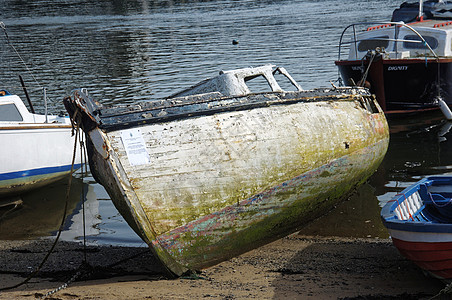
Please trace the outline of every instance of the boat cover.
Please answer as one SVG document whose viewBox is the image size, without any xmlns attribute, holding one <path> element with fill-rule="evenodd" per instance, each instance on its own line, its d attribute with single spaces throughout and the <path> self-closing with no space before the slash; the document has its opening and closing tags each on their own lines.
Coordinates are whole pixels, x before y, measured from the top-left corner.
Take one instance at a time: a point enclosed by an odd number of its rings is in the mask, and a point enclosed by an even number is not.
<svg viewBox="0 0 452 300">
<path fill-rule="evenodd" d="M 436 0 L 434 1 L 425 1 L 423 4 L 423 15 L 424 19 L 448 19 L 452 18 L 452 1 L 444 1 Z M 416 21 L 419 13 L 419 2 L 403 2 L 398 9 L 394 10 L 391 21 L 396 22 L 402 21 L 406 23 Z"/>
</svg>

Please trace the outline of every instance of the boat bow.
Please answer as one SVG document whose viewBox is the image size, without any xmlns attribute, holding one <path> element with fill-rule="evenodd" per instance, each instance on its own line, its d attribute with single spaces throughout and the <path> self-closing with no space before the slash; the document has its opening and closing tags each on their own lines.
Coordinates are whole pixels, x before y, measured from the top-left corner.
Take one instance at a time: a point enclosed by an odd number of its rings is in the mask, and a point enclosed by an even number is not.
<svg viewBox="0 0 452 300">
<path fill-rule="evenodd" d="M 385 155 L 389 139 L 387 123 L 383 113 L 373 97 L 365 89 L 337 88 L 292 92 L 278 91 L 230 96 L 217 92 L 190 95 L 127 106 L 101 107 L 79 90 L 64 102 L 71 115 L 80 115 L 82 127 L 87 134 L 87 145 L 91 172 L 106 189 L 115 205 L 129 224 L 151 248 L 172 274 L 179 275 L 188 270 L 197 270 L 208 267 L 291 233 L 304 224 L 330 210 L 334 204 L 367 179 L 376 169 Z"/>
</svg>

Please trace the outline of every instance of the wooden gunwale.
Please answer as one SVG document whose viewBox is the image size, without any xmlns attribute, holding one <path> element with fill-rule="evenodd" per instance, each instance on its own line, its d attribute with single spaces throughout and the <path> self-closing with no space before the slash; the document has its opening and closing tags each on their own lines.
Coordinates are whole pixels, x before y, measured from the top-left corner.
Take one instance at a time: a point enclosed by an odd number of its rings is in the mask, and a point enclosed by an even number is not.
<svg viewBox="0 0 452 300">
<path fill-rule="evenodd" d="M 68 124 L 54 124 L 50 123 L 46 125 L 44 124 L 40 124 L 35 126 L 30 124 L 18 125 L 10 125 L 12 126 L 6 125 L 1 125 L 0 130 L 16 130 L 35 129 L 54 129 L 71 128 L 72 126 Z"/>
<path fill-rule="evenodd" d="M 358 94 L 342 94 L 338 95 L 336 90 L 329 90 L 332 95 L 326 95 L 321 93 L 291 92 L 277 92 L 257 94 L 235 97 L 223 97 L 216 99 L 204 100 L 171 105 L 167 104 L 155 107 L 149 108 L 141 106 L 133 108 L 129 106 L 115 109 L 102 108 L 94 111 L 98 116 L 99 128 L 107 132 L 146 124 L 158 123 L 193 117 L 210 115 L 220 113 L 231 111 L 238 111 L 271 106 L 276 105 L 288 105 L 303 102 L 348 101 L 352 98 L 360 100 L 363 97 L 373 97 L 362 89 L 350 88 L 350 90 L 359 90 Z M 246 99 L 246 104 L 243 100 L 241 99 Z"/>
</svg>

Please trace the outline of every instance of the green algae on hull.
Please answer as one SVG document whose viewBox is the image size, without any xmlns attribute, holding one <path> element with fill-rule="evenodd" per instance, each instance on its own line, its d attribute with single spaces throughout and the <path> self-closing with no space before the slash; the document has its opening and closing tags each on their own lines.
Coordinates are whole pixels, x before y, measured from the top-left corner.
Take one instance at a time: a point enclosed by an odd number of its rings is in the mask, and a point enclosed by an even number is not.
<svg viewBox="0 0 452 300">
<path fill-rule="evenodd" d="M 384 114 L 367 90 L 358 88 L 335 88 L 307 91 L 262 93 L 227 97 L 218 93 L 197 95 L 168 100 L 144 110 L 145 105 L 133 108 L 98 109 L 94 115 L 86 105 L 92 101 L 77 92 L 74 102 L 65 103 L 70 113 L 80 107 L 84 113 L 83 128 L 87 133 L 91 167 L 96 178 L 106 189 L 119 212 L 173 274 L 180 275 L 188 270 L 197 270 L 207 267 L 291 233 L 305 223 L 323 214 L 371 175 L 375 171 L 385 155 L 389 141 L 389 130 Z M 150 163 L 136 164 L 131 161 L 122 134 L 132 130 L 145 141 L 137 147 L 149 157 Z"/>
</svg>

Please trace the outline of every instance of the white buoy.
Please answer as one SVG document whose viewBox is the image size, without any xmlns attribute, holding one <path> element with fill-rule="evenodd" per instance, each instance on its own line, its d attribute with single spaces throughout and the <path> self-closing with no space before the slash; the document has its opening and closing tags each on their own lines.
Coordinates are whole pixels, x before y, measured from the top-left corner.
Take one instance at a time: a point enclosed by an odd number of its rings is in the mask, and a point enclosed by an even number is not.
<svg viewBox="0 0 452 300">
<path fill-rule="evenodd" d="M 452 112 L 448 106 L 441 97 L 437 97 L 436 99 L 438 103 L 438 105 L 442 112 L 446 118 L 448 120 L 452 120 Z"/>
</svg>

